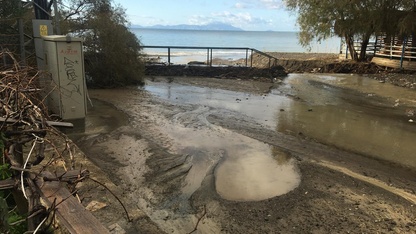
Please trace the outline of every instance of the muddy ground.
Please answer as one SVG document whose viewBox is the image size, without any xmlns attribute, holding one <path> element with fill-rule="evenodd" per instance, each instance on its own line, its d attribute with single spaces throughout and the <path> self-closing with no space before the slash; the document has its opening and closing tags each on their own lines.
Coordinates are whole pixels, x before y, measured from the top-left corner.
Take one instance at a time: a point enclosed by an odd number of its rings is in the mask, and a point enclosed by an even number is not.
<svg viewBox="0 0 416 234">
<path fill-rule="evenodd" d="M 210 112 L 204 121 L 223 129 L 267 143 L 293 158 L 301 176 L 301 181 L 298 187 L 289 193 L 259 201 L 231 201 L 223 198 L 215 191 L 215 168 L 221 161 L 221 152 L 197 152 L 190 150 L 188 154 L 178 153 L 178 147 L 162 129 L 174 119 L 187 128 L 206 128 L 206 125 L 195 117 L 199 107 L 183 105 L 179 106 L 154 97 L 143 90 L 133 88 L 118 90 L 90 90 L 90 96 L 96 100 L 101 100 L 109 103 L 119 111 L 109 115 L 104 113 L 97 115 L 97 119 L 110 119 L 105 124 L 110 125 L 121 117 L 130 119 L 115 125 L 114 130 L 100 131 L 80 140 L 79 145 L 89 159 L 106 172 L 121 192 L 123 200 L 130 211 L 138 213 L 133 222 L 117 221 L 124 219 L 122 212 L 114 212 L 108 206 L 95 214 L 107 223 L 118 222 L 122 229 L 128 233 L 200 233 L 416 233 L 415 193 L 416 183 L 414 169 L 364 156 L 319 143 L 302 135 L 286 135 L 264 127 L 243 116 L 232 113 Z M 265 82 L 200 78 L 152 78 L 157 82 L 173 82 L 225 89 L 251 93 L 267 93 L 274 84 Z M 193 164 L 193 160 L 198 154 L 209 155 L 213 160 L 195 177 L 195 181 L 202 176 L 200 186 L 190 193 L 184 193 L 184 188 Z M 354 96 L 358 94 L 350 90 L 347 95 Z"/>
<path fill-rule="evenodd" d="M 109 205 L 93 213 L 103 222 L 112 226 L 114 233 L 324 233 L 416 233 L 416 169 L 321 143 L 302 134 L 285 134 L 264 126 L 237 112 L 226 112 L 199 105 L 179 105 L 153 96 L 144 89 L 132 87 L 123 89 L 103 90 L 90 90 L 89 95 L 98 106 L 89 110 L 86 135 L 77 136 L 77 143 L 89 160 L 103 170 L 116 186 L 116 190 L 132 216 L 133 222 L 126 221 L 121 208 L 116 202 L 110 202 L 108 196 L 100 195 L 101 189 L 93 197 L 85 198 L 85 204 L 96 198 Z M 215 150 L 197 150 L 190 148 L 180 150 L 183 143 L 175 141 L 167 134 L 172 124 L 180 126 L 187 131 L 204 132 L 208 134 L 236 134 L 265 143 L 280 153 L 283 161 L 288 160 L 295 165 L 301 177 L 299 185 L 288 193 L 261 200 L 246 201 L 225 199 L 216 191 L 216 170 L 227 152 Z M 269 80 L 258 81 L 253 79 L 220 79 L 196 77 L 154 77 L 147 77 L 153 82 L 172 83 L 229 90 L 251 94 L 267 94 L 272 89 L 279 88 L 280 83 Z M 380 73 L 373 78 L 384 81 L 403 80 L 401 75 Z M 355 99 L 361 93 L 352 89 L 341 89 L 345 98 Z M 412 76 L 407 76 L 403 86 L 410 87 L 414 84 Z M 380 102 L 373 100 L 362 104 L 381 108 Z M 200 165 L 198 158 L 209 158 Z M 188 184 L 198 184 L 190 188 Z"/>
</svg>

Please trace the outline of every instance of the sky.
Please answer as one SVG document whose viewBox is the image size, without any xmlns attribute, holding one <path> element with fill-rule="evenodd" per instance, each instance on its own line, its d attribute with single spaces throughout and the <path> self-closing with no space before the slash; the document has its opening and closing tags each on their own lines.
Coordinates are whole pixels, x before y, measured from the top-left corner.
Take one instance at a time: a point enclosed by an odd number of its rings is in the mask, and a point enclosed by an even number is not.
<svg viewBox="0 0 416 234">
<path fill-rule="evenodd" d="M 159 25 L 174 25 L 181 24 L 202 25 L 215 22 L 220 22 L 229 24 L 247 31 L 265 31 L 269 30 L 278 31 L 298 31 L 296 24 L 296 15 L 292 12 L 287 11 L 282 0 L 141 0 L 114 0 L 114 3 L 119 4 L 125 9 L 128 19 L 132 25 L 148 26 Z"/>
</svg>

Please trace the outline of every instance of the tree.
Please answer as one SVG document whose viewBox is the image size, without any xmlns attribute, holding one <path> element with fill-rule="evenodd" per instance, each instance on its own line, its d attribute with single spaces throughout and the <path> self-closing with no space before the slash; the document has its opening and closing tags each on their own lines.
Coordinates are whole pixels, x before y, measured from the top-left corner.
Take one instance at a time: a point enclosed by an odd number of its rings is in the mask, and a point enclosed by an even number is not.
<svg viewBox="0 0 416 234">
<path fill-rule="evenodd" d="M 21 50 L 20 43 L 21 38 L 20 37 L 19 26 L 21 26 L 26 35 L 31 35 L 32 27 L 31 21 L 33 13 L 29 9 L 22 7 L 21 1 L 11 0 L 2 0 L 0 6 L 0 50 L 4 50 L 6 49 L 16 55 L 20 54 Z M 33 48 L 25 48 L 29 50 Z M 27 37 L 23 38 L 27 40 Z"/>
<path fill-rule="evenodd" d="M 406 24 L 395 16 L 395 12 L 413 12 L 411 20 L 407 19 L 406 22 L 412 22 L 414 25 L 414 0 L 285 0 L 287 6 L 289 10 L 298 12 L 298 17 L 297 21 L 300 27 L 300 43 L 305 46 L 309 45 L 314 38 L 320 41 L 331 36 L 337 35 L 344 39 L 349 49 L 352 59 L 357 60 L 365 60 L 367 46 L 371 37 L 381 33 L 399 33 L 398 26 Z M 354 44 L 356 41 L 360 41 L 360 54 L 357 53 Z"/>
<path fill-rule="evenodd" d="M 140 42 L 134 34 L 129 31 L 124 9 L 119 6 L 113 6 L 110 0 L 100 0 L 80 1 L 76 0 L 71 3 L 72 8 L 62 13 L 63 18 L 62 31 L 84 38 L 86 72 L 89 84 L 99 87 L 111 87 L 141 84 L 144 68 L 141 58 L 141 46 Z"/>
</svg>

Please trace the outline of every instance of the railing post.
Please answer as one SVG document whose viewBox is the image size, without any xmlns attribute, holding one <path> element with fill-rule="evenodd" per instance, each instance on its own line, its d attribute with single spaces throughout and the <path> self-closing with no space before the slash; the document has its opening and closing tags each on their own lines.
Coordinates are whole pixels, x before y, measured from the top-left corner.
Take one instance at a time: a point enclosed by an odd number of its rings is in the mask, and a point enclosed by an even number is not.
<svg viewBox="0 0 416 234">
<path fill-rule="evenodd" d="M 212 50 L 213 50 L 211 47 L 210 52 L 210 67 L 212 67 Z"/>
<path fill-rule="evenodd" d="M 170 56 L 170 47 L 168 47 L 168 63 L 169 67 L 171 63 Z"/>
<path fill-rule="evenodd" d="M 403 60 L 405 53 L 405 49 L 407 42 L 407 37 L 404 37 L 403 41 L 402 50 L 400 62 L 400 69 L 403 69 Z"/>
<path fill-rule="evenodd" d="M 246 49 L 246 54 L 245 65 L 247 68 L 248 64 L 248 49 Z"/>
<path fill-rule="evenodd" d="M 250 67 L 254 66 L 253 65 L 253 57 L 254 53 L 253 55 L 254 52 L 252 48 L 251 50 L 251 58 Z"/>
<path fill-rule="evenodd" d="M 390 59 L 392 59 L 392 56 L 393 54 L 392 55 L 393 51 L 392 53 L 393 42 L 394 41 L 390 40 Z M 394 40 L 394 39 L 393 38 L 393 40 Z"/>
<path fill-rule="evenodd" d="M 209 60 L 210 62 L 209 57 L 209 47 L 207 50 L 207 65 L 211 64 L 210 63 Z"/>
</svg>

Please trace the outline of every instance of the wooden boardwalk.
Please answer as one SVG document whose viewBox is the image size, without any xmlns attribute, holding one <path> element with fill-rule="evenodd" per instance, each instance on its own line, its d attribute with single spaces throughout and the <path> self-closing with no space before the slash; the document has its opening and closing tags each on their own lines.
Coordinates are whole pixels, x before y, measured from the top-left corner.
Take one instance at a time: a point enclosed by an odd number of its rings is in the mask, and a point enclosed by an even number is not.
<svg viewBox="0 0 416 234">
<path fill-rule="evenodd" d="M 402 69 L 407 70 L 416 71 L 416 61 L 412 60 L 414 61 L 404 60 L 402 61 L 398 59 L 393 59 L 386 57 L 373 57 L 372 62 L 380 66 L 381 66 L 398 69 Z"/>
</svg>

